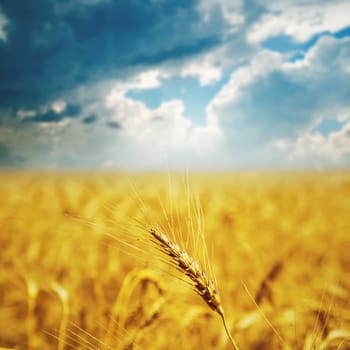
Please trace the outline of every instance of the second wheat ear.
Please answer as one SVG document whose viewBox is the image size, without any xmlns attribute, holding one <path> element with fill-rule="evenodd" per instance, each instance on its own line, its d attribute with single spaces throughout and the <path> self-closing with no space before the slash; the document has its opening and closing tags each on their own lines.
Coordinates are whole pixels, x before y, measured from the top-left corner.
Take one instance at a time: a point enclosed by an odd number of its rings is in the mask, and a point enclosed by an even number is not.
<svg viewBox="0 0 350 350">
<path fill-rule="evenodd" d="M 231 335 L 228 329 L 225 318 L 223 308 L 221 304 L 220 297 L 215 286 L 215 283 L 210 279 L 197 261 L 188 254 L 185 250 L 181 249 L 177 243 L 169 239 L 167 235 L 155 229 L 149 229 L 148 231 L 154 239 L 161 252 L 169 258 L 169 263 L 175 267 L 180 272 L 188 277 L 193 285 L 195 292 L 200 295 L 207 305 L 214 311 L 220 315 L 227 335 L 234 348 L 240 350 Z"/>
</svg>

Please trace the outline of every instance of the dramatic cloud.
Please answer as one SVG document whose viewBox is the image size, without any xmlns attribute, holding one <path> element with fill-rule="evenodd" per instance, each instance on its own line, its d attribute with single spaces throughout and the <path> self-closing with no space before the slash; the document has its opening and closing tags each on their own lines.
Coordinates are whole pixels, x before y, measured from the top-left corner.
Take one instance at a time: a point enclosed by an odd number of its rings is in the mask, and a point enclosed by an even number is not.
<svg viewBox="0 0 350 350">
<path fill-rule="evenodd" d="M 349 166 L 350 79 L 350 10 L 348 1 L 312 0 L 179 0 L 160 1 L 156 0 L 41 0 L 22 2 L 18 0 L 2 0 L 0 8 L 0 113 L 1 165 L 36 167 L 99 167 L 125 169 L 201 168 L 206 169 L 222 168 L 304 166 Z"/>
<path fill-rule="evenodd" d="M 51 108 L 42 110 L 37 112 L 33 110 L 19 110 L 18 113 L 19 116 L 22 117 L 25 122 L 31 122 L 40 123 L 44 122 L 49 123 L 56 123 L 61 121 L 65 118 L 73 118 L 79 116 L 82 111 L 80 106 L 75 104 L 67 104 L 63 101 L 59 101 L 52 104 Z"/>
<path fill-rule="evenodd" d="M 156 64 L 168 59 L 182 58 L 210 48 L 221 43 L 221 29 L 224 25 L 220 13 L 214 18 L 204 21 L 198 14 L 195 1 L 145 1 L 135 0 L 105 1 L 70 1 L 40 0 L 22 3 L 18 1 L 4 0 L 2 7 L 9 20 L 6 48 L 0 44 L 0 54 L 2 61 L 0 68 L 0 104 L 29 109 L 48 102 L 53 99 L 65 99 L 71 90 L 81 85 L 112 77 L 121 77 L 126 75 L 130 69 L 139 69 L 144 65 Z M 25 53 L 26 64 L 23 64 L 23 53 Z"/>
</svg>

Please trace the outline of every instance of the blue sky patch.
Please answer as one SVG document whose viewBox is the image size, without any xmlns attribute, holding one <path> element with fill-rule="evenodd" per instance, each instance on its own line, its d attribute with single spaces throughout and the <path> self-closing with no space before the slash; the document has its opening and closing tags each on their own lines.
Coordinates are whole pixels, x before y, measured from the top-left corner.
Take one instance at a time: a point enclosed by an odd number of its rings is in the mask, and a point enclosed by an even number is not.
<svg viewBox="0 0 350 350">
<path fill-rule="evenodd" d="M 269 38 L 262 43 L 262 47 L 273 51 L 277 51 L 283 53 L 299 50 L 306 51 L 316 43 L 320 36 L 327 34 L 325 33 L 321 33 L 312 37 L 311 39 L 304 43 L 294 41 L 292 37 L 285 35 L 280 35 Z"/>
<path fill-rule="evenodd" d="M 313 132 L 317 132 L 326 137 L 327 136 L 331 133 L 337 131 L 338 131 L 342 128 L 345 123 L 344 121 L 340 121 L 333 119 L 323 119 L 313 130 Z"/>
<path fill-rule="evenodd" d="M 301 54 L 306 52 L 312 47 L 316 44 L 320 37 L 325 36 L 332 36 L 338 39 L 350 36 L 350 27 L 348 27 L 343 29 L 332 34 L 331 32 L 327 31 L 316 34 L 312 38 L 305 42 L 296 42 L 291 36 L 285 35 L 278 35 L 267 39 L 262 42 L 262 47 L 270 50 L 275 51 L 282 53 L 286 53 L 296 51 L 298 52 L 291 61 L 294 61 L 300 58 Z"/>
<path fill-rule="evenodd" d="M 339 38 L 349 37 L 350 35 L 350 26 L 348 27 L 347 27 L 339 31 L 334 34 L 334 37 Z"/>
</svg>

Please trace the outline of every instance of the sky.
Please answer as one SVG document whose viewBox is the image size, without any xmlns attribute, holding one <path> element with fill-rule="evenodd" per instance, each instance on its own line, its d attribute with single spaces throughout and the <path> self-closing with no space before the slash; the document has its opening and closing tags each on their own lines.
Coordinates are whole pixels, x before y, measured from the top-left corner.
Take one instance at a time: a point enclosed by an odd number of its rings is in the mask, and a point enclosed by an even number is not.
<svg viewBox="0 0 350 350">
<path fill-rule="evenodd" d="M 350 164 L 350 2 L 346 0 L 40 0 L 32 1 L 0 0 L 0 168 L 77 169 L 160 170 L 314 169 L 347 168 Z"/>
</svg>

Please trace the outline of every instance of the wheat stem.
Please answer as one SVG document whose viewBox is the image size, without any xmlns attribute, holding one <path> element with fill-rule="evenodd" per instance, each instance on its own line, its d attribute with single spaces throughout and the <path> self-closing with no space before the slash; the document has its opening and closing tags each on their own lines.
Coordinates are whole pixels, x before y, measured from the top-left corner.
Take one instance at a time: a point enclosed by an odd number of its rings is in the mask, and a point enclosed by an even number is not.
<svg viewBox="0 0 350 350">
<path fill-rule="evenodd" d="M 227 326 L 225 318 L 223 311 L 218 314 L 220 315 L 223 322 L 224 328 L 228 338 L 229 338 L 229 339 L 235 350 L 239 350 L 239 349 L 236 343 L 231 335 L 231 334 Z"/>
</svg>

